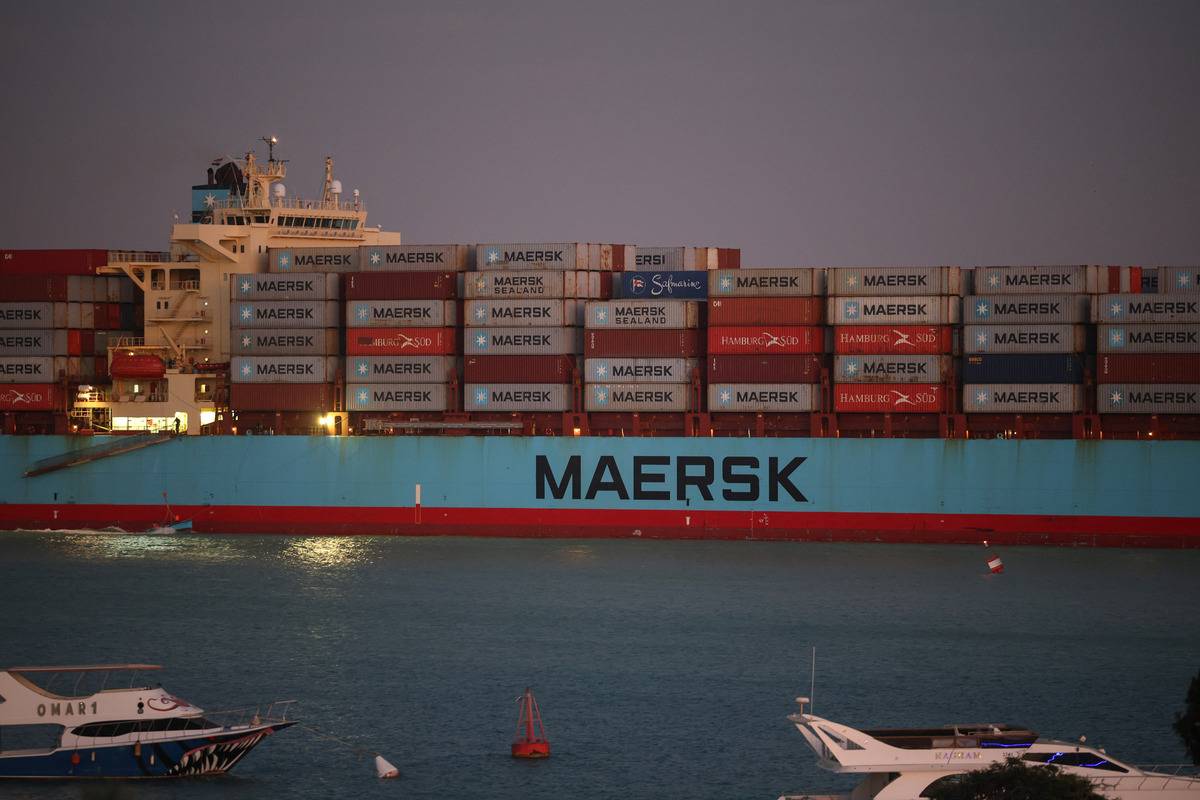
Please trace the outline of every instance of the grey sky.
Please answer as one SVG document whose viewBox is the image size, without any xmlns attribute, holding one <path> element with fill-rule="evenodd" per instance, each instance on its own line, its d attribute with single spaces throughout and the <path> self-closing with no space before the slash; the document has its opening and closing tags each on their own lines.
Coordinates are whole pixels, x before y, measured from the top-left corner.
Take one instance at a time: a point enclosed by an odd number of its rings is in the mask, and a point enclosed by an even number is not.
<svg viewBox="0 0 1200 800">
<path fill-rule="evenodd" d="M 289 164 L 288 192 L 309 197 L 319 192 L 323 155 L 332 154 L 345 189 L 361 188 L 374 224 L 401 231 L 407 241 L 594 241 L 741 246 L 745 264 L 1055 263 L 1196 264 L 1200 253 L 1200 2 L 514 3 L 326 3 L 6 3 L 0 35 L 0 134 L 10 187 L 0 200 L 0 247 L 164 247 L 173 210 L 186 215 L 190 191 L 214 156 L 240 154 L 261 135 L 276 133 Z"/>
</svg>

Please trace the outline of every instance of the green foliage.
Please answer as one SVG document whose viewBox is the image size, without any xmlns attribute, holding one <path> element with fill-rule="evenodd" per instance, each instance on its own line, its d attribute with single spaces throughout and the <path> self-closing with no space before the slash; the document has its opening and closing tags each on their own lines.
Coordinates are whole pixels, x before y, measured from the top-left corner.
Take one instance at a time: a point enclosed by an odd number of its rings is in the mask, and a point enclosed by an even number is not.
<svg viewBox="0 0 1200 800">
<path fill-rule="evenodd" d="M 1186 698 L 1186 708 L 1184 712 L 1176 714 L 1173 728 L 1182 740 L 1189 756 L 1195 764 L 1200 765 L 1200 671 L 1192 678 Z"/>
<path fill-rule="evenodd" d="M 925 792 L 933 800 L 1103 800 L 1103 796 L 1096 791 L 1088 780 L 1079 776 L 1064 773 L 1052 765 L 1026 765 L 1019 757 L 1011 756 L 1003 762 L 998 762 L 983 770 L 972 771 L 940 780 Z"/>
</svg>

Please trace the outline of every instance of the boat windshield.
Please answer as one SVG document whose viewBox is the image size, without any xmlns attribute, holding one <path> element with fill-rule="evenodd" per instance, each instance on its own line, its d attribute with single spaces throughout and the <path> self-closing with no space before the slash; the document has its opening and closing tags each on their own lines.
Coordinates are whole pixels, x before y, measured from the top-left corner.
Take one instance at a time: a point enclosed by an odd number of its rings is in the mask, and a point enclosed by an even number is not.
<svg viewBox="0 0 1200 800">
<path fill-rule="evenodd" d="M 62 697 L 87 697 L 103 691 L 158 688 L 159 684 L 152 683 L 142 672 L 149 669 L 157 669 L 152 665 L 116 665 L 109 667 L 13 668 L 8 671 L 45 693 Z"/>
<path fill-rule="evenodd" d="M 1005 725 L 961 725 L 952 727 L 920 729 L 885 729 L 863 730 L 864 733 L 892 747 L 919 750 L 951 748 L 1027 748 L 1037 739 L 1037 733 L 1024 728 Z"/>
<path fill-rule="evenodd" d="M 73 735 L 92 738 L 119 737 L 136 732 L 164 732 L 217 729 L 222 726 L 201 717 L 176 717 L 163 719 L 114 721 L 91 723 L 78 726 L 70 730 Z"/>
</svg>

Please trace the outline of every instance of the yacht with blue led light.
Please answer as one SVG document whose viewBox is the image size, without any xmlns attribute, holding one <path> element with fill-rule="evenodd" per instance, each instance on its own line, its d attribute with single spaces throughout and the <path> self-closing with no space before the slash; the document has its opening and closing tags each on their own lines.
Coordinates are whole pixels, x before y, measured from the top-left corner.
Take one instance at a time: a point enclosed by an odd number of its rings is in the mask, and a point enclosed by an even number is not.
<svg viewBox="0 0 1200 800">
<path fill-rule="evenodd" d="M 1084 777 L 1105 797 L 1124 800 L 1200 800 L 1200 779 L 1189 766 L 1139 768 L 1114 759 L 1101 748 L 1043 738 L 1028 728 L 993 724 L 965 724 L 934 728 L 857 729 L 804 712 L 809 699 L 797 698 L 801 711 L 788 716 L 817 756 L 819 767 L 838 774 L 862 774 L 865 778 L 849 793 L 784 795 L 778 800 L 919 800 L 935 782 L 968 772 L 985 769 L 1014 755 L 1029 765 L 1054 765 L 1064 772 Z"/>
</svg>

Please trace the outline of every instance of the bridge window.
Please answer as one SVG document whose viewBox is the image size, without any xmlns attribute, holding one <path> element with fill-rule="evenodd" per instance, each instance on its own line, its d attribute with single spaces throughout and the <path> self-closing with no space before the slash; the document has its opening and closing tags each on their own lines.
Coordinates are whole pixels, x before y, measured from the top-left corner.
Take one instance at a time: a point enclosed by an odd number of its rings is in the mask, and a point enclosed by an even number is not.
<svg viewBox="0 0 1200 800">
<path fill-rule="evenodd" d="M 325 217 L 327 218 L 322 218 L 321 223 L 321 228 L 330 228 L 332 222 L 331 218 Z"/>
<path fill-rule="evenodd" d="M 317 220 L 312 217 L 304 217 L 304 228 L 315 228 Z"/>
<path fill-rule="evenodd" d="M 1101 755 L 1089 752 L 1057 752 L 1051 753 L 1043 752 L 1041 753 L 1026 753 L 1023 757 L 1024 761 L 1070 767 L 1079 767 L 1126 773 L 1126 769 L 1109 761 Z"/>
<path fill-rule="evenodd" d="M 134 732 L 157 732 L 213 729 L 221 726 L 202 718 L 177 718 L 150 720 L 135 720 L 86 724 L 72 729 L 71 734 L 83 737 L 115 737 L 124 736 Z"/>
<path fill-rule="evenodd" d="M 199 288 L 200 276 L 200 269 L 174 269 L 170 271 L 170 289 L 180 289 Z"/>
</svg>

